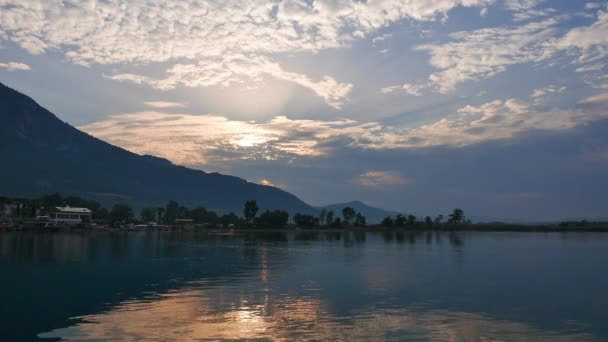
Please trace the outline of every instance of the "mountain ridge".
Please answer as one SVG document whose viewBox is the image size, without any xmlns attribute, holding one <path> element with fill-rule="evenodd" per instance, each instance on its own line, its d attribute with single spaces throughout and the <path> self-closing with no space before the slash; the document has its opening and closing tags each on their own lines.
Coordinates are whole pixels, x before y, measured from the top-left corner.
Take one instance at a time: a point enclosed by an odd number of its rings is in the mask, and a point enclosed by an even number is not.
<svg viewBox="0 0 608 342">
<path fill-rule="evenodd" d="M 234 176 L 206 172 L 176 165 L 163 158 L 146 155 L 142 156 L 100 140 L 60 120 L 57 116 L 41 106 L 33 99 L 7 86 L 0 82 L 0 156 L 4 165 L 0 170 L 0 193 L 10 196 L 36 196 L 56 192 L 68 195 L 77 195 L 98 200 L 103 204 L 112 204 L 118 200 L 137 207 L 161 205 L 172 199 L 189 206 L 201 205 L 219 212 L 241 212 L 243 203 L 251 198 L 257 200 L 261 209 L 283 209 L 291 212 L 316 213 L 315 209 L 292 194 L 277 188 L 256 184 Z"/>
</svg>

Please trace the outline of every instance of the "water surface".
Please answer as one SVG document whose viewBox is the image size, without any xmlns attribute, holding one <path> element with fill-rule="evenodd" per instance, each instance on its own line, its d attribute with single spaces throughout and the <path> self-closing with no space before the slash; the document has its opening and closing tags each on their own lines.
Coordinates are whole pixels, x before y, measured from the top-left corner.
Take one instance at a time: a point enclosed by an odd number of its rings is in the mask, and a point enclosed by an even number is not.
<svg viewBox="0 0 608 342">
<path fill-rule="evenodd" d="M 608 304 L 606 264 L 608 260 L 608 233 L 486 233 L 386 232 L 382 233 L 314 232 L 212 234 L 201 232 L 101 233 L 61 233 L 43 234 L 6 232 L 0 234 L 0 268 L 2 272 L 0 318 L 2 340 L 62 340 L 85 341 L 118 340 L 136 341 L 247 340 L 289 340 L 504 341 L 603 341 L 608 340 L 608 326 L 605 321 Z"/>
</svg>

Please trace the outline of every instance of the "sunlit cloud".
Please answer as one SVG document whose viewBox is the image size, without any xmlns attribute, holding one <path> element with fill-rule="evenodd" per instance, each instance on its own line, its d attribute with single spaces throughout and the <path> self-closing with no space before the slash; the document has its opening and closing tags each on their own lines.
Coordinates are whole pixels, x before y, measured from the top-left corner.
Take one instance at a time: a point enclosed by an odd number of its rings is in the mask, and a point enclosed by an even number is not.
<svg viewBox="0 0 608 342">
<path fill-rule="evenodd" d="M 0 70 L 3 69 L 9 71 L 26 71 L 31 70 L 30 66 L 26 64 L 17 62 L 8 62 L 6 63 L 0 62 Z"/>
<path fill-rule="evenodd" d="M 353 183 L 357 184 L 361 186 L 369 188 L 382 189 L 388 189 L 401 186 L 407 185 L 411 183 L 411 180 L 393 171 L 369 171 L 358 176 L 357 178 L 353 179 Z"/>
<path fill-rule="evenodd" d="M 318 157 L 330 155 L 334 149 L 359 149 L 372 150 L 395 149 L 416 149 L 440 146 L 461 147 L 493 140 L 508 140 L 530 131 L 564 131 L 581 125 L 608 117 L 605 104 L 608 99 L 604 93 L 581 101 L 579 105 L 567 108 L 539 109 L 535 103 L 516 99 L 496 100 L 479 105 L 467 105 L 439 120 L 412 127 L 404 127 L 383 124 L 379 122 L 361 122 L 347 119 L 329 120 L 304 120 L 278 116 L 264 122 L 232 120 L 218 115 L 173 114 L 156 112 L 144 112 L 111 116 L 104 120 L 81 127 L 85 131 L 97 137 L 137 153 L 159 155 L 179 164 L 192 165 L 203 165 L 212 162 L 223 162 L 239 159 L 268 160 L 291 159 L 301 157 Z"/>
<path fill-rule="evenodd" d="M 144 102 L 145 105 L 150 107 L 162 109 L 169 108 L 183 108 L 187 106 L 185 103 L 176 102 L 164 101 L 147 101 L 149 102 Z"/>
<path fill-rule="evenodd" d="M 276 187 L 275 186 L 275 184 L 274 184 L 270 181 L 266 179 L 263 179 L 259 181 L 259 184 L 266 186 Z"/>
</svg>

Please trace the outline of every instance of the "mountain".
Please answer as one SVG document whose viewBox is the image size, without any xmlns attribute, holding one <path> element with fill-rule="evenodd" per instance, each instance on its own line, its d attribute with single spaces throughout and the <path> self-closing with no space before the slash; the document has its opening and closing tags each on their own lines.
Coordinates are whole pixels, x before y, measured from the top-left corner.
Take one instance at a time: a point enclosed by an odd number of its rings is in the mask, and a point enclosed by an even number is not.
<svg viewBox="0 0 608 342">
<path fill-rule="evenodd" d="M 332 210 L 336 215 L 341 216 L 342 209 L 346 207 L 352 207 L 355 211 L 360 213 L 366 217 L 368 224 L 376 224 L 381 222 L 385 217 L 390 216 L 394 216 L 398 214 L 397 212 L 388 211 L 383 209 L 372 207 L 360 201 L 352 201 L 352 202 L 336 204 L 326 205 L 328 206 L 317 207 L 318 210 L 322 210 L 324 209 L 328 211 Z"/>
<path fill-rule="evenodd" d="M 291 194 L 277 188 L 250 183 L 240 178 L 178 166 L 165 159 L 152 156 L 142 156 L 112 145 L 91 136 L 63 122 L 50 112 L 39 105 L 32 99 L 0 83 L 0 195 L 9 196 L 32 197 L 55 192 L 65 195 L 72 195 L 95 199 L 108 206 L 118 203 L 126 203 L 138 208 L 146 206 L 160 206 L 172 199 L 189 206 L 202 206 L 220 212 L 234 211 L 241 214 L 245 200 L 256 199 L 261 209 L 283 209 L 291 212 L 316 213 L 315 209 Z"/>
</svg>

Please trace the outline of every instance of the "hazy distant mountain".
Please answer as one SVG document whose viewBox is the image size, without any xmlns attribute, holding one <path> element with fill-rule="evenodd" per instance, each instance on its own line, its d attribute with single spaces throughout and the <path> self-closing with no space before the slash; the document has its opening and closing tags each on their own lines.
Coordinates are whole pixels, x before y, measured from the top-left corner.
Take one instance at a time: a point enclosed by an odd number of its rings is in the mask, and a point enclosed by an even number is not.
<svg viewBox="0 0 608 342">
<path fill-rule="evenodd" d="M 256 199 L 262 209 L 285 209 L 291 212 L 313 213 L 317 211 L 293 195 L 277 188 L 250 183 L 240 178 L 190 169 L 175 165 L 167 160 L 151 156 L 140 156 L 97 139 L 63 122 L 50 112 L 40 106 L 32 99 L 0 83 L 0 195 L 11 196 L 35 196 L 56 192 L 66 195 L 77 195 L 98 200 L 107 205 L 119 202 L 128 203 L 138 208 L 161 205 L 172 199 L 189 206 L 200 205 L 222 212 L 229 211 L 242 212 L 243 203 L 249 199 Z"/>
<path fill-rule="evenodd" d="M 317 207 L 317 209 L 322 210 L 333 210 L 337 216 L 341 216 L 342 209 L 346 207 L 352 207 L 356 211 L 362 213 L 365 217 L 366 215 L 367 223 L 371 224 L 380 223 L 385 217 L 390 216 L 394 216 L 398 214 L 397 212 L 389 211 L 383 209 L 372 207 L 360 201 L 352 201 L 352 202 L 336 204 L 326 205 L 328 206 Z"/>
</svg>

